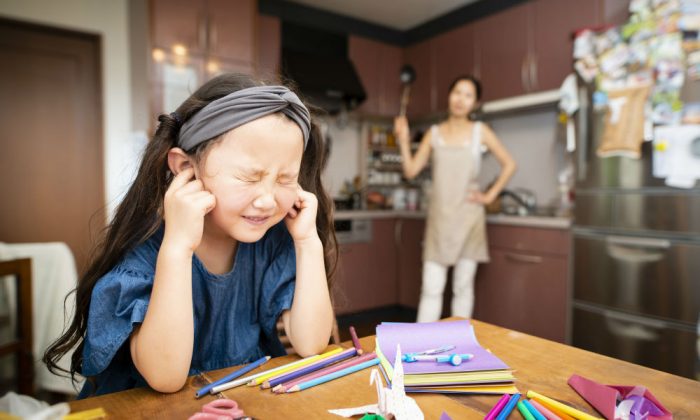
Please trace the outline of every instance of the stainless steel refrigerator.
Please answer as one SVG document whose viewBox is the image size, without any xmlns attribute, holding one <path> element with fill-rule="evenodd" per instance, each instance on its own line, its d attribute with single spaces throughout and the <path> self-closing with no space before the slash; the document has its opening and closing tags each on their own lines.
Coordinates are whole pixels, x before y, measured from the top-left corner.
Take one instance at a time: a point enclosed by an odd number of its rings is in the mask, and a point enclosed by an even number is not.
<svg viewBox="0 0 700 420">
<path fill-rule="evenodd" d="M 700 379 L 700 182 L 690 189 L 668 188 L 662 179 L 652 175 L 652 142 L 643 142 L 641 159 L 622 157 L 601 158 L 595 155 L 603 128 L 604 110 L 596 111 L 590 105 L 591 89 L 580 88 L 581 107 L 577 119 L 578 148 L 575 153 L 576 173 L 573 239 L 573 293 L 571 342 L 574 346 L 693 379 Z"/>
</svg>

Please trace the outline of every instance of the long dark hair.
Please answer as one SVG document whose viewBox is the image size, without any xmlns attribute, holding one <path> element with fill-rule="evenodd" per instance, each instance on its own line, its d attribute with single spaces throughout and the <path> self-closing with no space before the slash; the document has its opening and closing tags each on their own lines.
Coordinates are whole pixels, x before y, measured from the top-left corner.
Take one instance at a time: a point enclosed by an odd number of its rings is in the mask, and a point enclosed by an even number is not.
<svg viewBox="0 0 700 420">
<path fill-rule="evenodd" d="M 154 234 L 163 222 L 163 209 L 164 195 L 172 178 L 167 161 L 168 151 L 177 145 L 180 126 L 209 103 L 238 90 L 263 84 L 243 74 L 223 74 L 207 82 L 180 105 L 173 115 L 159 115 L 159 125 L 152 139 L 147 146 L 136 177 L 123 200 L 117 208 L 113 220 L 104 230 L 102 237 L 93 250 L 90 264 L 75 289 L 75 314 L 70 325 L 63 335 L 46 350 L 43 359 L 50 371 L 56 374 L 67 373 L 75 380 L 75 373 L 81 373 L 83 350 L 92 291 L 98 280 L 107 273 L 131 250 Z M 309 142 L 302 156 L 299 183 L 302 188 L 316 195 L 318 202 L 316 225 L 324 250 L 324 262 L 330 288 L 337 263 L 337 247 L 332 220 L 333 203 L 322 184 L 320 176 L 326 160 L 325 146 L 319 127 L 312 119 Z M 198 162 L 215 140 L 213 139 L 201 144 L 189 153 Z M 57 365 L 58 361 L 75 347 L 69 372 Z"/>
</svg>

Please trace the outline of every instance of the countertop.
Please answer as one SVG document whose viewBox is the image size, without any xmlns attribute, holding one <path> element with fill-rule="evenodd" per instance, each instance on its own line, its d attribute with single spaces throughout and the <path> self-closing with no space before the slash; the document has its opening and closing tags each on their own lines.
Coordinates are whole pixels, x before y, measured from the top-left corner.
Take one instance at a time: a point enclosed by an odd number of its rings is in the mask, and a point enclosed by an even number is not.
<svg viewBox="0 0 700 420">
<path fill-rule="evenodd" d="M 550 228 L 561 229 L 570 229 L 572 222 L 571 218 L 567 217 L 531 216 L 519 216 L 500 214 L 487 215 L 487 223 L 532 227 Z M 393 210 L 342 210 L 335 213 L 334 218 L 337 220 L 368 219 L 404 218 L 409 219 L 423 219 L 427 216 L 425 211 Z"/>
</svg>

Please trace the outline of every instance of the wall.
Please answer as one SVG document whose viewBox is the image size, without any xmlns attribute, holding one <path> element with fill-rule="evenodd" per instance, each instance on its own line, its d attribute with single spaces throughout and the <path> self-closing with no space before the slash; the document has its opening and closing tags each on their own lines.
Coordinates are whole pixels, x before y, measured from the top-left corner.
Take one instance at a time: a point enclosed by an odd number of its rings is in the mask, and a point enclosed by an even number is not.
<svg viewBox="0 0 700 420">
<path fill-rule="evenodd" d="M 554 104 L 551 109 L 520 112 L 491 119 L 488 123 L 517 162 L 518 168 L 516 173 L 506 188 L 511 189 L 520 187 L 531 190 L 536 194 L 538 206 L 551 206 L 557 198 L 558 174 L 565 166 L 565 139 L 557 120 L 557 113 Z M 500 170 L 499 164 L 491 154 L 486 154 L 484 158 L 479 179 L 480 186 L 484 187 L 496 177 Z"/>
<path fill-rule="evenodd" d="M 128 0 L 69 0 L 53 1 L 31 0 L 3 0 L 0 4 L 0 15 L 7 18 L 101 35 L 102 45 L 102 84 L 104 143 L 105 191 L 108 217 L 111 217 L 114 208 L 130 183 L 133 175 L 133 163 L 141 146 L 142 137 L 132 135 L 131 96 L 128 4 Z"/>
<path fill-rule="evenodd" d="M 323 119 L 324 130 L 331 139 L 331 154 L 322 178 L 325 186 L 328 190 L 331 197 L 337 197 L 342 186 L 345 180 L 352 180 L 355 176 L 360 174 L 361 131 L 361 125 L 355 118 L 344 123 L 338 123 L 338 118 L 327 117 Z"/>
</svg>

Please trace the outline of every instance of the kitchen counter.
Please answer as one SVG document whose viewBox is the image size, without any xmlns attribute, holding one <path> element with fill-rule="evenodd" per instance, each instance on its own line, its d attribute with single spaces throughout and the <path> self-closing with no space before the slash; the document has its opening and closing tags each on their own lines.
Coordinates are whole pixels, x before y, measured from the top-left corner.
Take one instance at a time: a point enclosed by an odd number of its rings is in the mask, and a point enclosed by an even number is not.
<svg viewBox="0 0 700 420">
<path fill-rule="evenodd" d="M 571 218 L 565 217 L 531 216 L 520 216 L 500 214 L 487 215 L 487 223 L 521 226 L 560 229 L 570 229 L 572 222 Z M 335 220 L 372 219 L 400 218 L 413 219 L 423 219 L 427 216 L 425 211 L 393 210 L 342 210 L 335 213 Z"/>
</svg>

